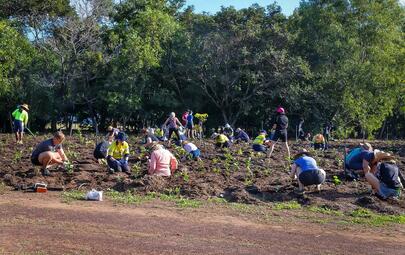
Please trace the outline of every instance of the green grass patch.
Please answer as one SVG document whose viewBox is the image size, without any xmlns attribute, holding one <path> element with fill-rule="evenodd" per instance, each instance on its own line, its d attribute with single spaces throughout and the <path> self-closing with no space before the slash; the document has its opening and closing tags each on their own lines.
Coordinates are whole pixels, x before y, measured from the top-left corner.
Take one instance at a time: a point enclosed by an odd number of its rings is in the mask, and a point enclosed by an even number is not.
<svg viewBox="0 0 405 255">
<path fill-rule="evenodd" d="M 165 201 L 174 202 L 176 205 L 177 206 L 181 208 L 197 208 L 201 206 L 202 204 L 202 202 L 198 200 L 189 199 L 181 197 L 180 195 L 174 194 L 159 194 L 158 196 L 161 201 Z"/>
<path fill-rule="evenodd" d="M 138 204 L 149 201 L 153 200 L 155 198 L 153 194 L 143 196 L 131 193 L 130 191 L 123 192 L 119 192 L 114 190 L 110 190 L 105 193 L 108 198 L 117 203 L 128 204 Z"/>
<path fill-rule="evenodd" d="M 212 198 L 208 198 L 207 202 L 215 204 L 226 204 L 228 203 L 226 199 L 218 197 L 210 197 Z"/>
<path fill-rule="evenodd" d="M 85 192 L 83 191 L 74 190 L 70 191 L 62 192 L 62 202 L 67 203 L 69 203 L 76 200 L 84 200 L 85 198 Z"/>
<path fill-rule="evenodd" d="M 323 214 L 335 216 L 343 216 L 344 214 L 343 212 L 336 210 L 330 209 L 332 208 L 322 207 L 312 206 L 308 208 L 309 211 Z"/>
<path fill-rule="evenodd" d="M 374 226 L 381 226 L 389 224 L 405 224 L 405 214 L 397 215 L 390 215 L 378 214 L 371 211 L 370 210 L 361 208 L 362 209 L 357 209 L 351 212 L 349 215 L 351 217 L 350 222 L 358 224 L 362 224 Z"/>
<path fill-rule="evenodd" d="M 252 213 L 260 207 L 256 205 L 245 204 L 239 203 L 229 203 L 229 208 L 233 209 L 239 212 L 246 213 Z"/>
<path fill-rule="evenodd" d="M 275 203 L 273 207 L 276 210 L 293 210 L 300 209 L 303 207 L 296 201 L 291 201 L 287 202 Z"/>
<path fill-rule="evenodd" d="M 4 182 L 0 182 L 0 195 L 2 195 L 6 193 L 7 189 L 7 187 Z"/>
</svg>

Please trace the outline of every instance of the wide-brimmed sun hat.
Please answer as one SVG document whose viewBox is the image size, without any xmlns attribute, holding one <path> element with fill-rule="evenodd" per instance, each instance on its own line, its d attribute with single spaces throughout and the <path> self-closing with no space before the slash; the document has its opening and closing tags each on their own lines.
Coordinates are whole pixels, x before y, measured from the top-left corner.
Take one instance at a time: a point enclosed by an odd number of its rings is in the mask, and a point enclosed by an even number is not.
<svg viewBox="0 0 405 255">
<path fill-rule="evenodd" d="M 386 162 L 394 162 L 395 164 L 395 157 L 389 153 L 375 149 L 374 152 L 374 158 L 372 162 L 374 164 L 385 161 Z"/>
<path fill-rule="evenodd" d="M 21 105 L 19 106 L 27 111 L 29 111 L 29 107 L 28 104 L 23 104 Z"/>
</svg>

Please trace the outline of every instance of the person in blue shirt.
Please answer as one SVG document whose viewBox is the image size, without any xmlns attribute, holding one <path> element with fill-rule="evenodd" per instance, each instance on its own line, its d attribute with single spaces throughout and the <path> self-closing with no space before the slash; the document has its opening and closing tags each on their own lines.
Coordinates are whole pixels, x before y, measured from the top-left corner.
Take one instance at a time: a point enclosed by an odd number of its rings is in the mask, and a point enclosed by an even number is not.
<svg viewBox="0 0 405 255">
<path fill-rule="evenodd" d="M 250 141 L 250 137 L 249 136 L 245 131 L 240 128 L 237 128 L 235 132 L 235 134 L 234 138 L 235 142 L 243 141 L 244 142 L 248 143 Z"/>
<path fill-rule="evenodd" d="M 374 154 L 372 146 L 368 143 L 363 143 L 365 144 L 360 144 L 360 147 L 354 148 L 356 149 L 351 150 L 345 158 L 345 165 L 346 169 L 352 170 L 356 172 L 362 170 L 364 173 L 369 172 L 372 166 L 372 162 L 374 159 Z"/>
<path fill-rule="evenodd" d="M 314 158 L 310 157 L 310 153 L 304 149 L 294 156 L 294 162 L 291 167 L 290 178 L 297 179 L 299 187 L 299 192 L 304 192 L 304 187 L 307 186 L 316 185 L 317 190 L 320 191 L 320 185 L 325 182 L 326 174 L 324 170 L 319 168 Z"/>
<path fill-rule="evenodd" d="M 194 137 L 193 128 L 194 128 L 193 117 L 193 113 L 190 109 L 188 112 L 189 112 L 187 116 L 187 122 L 186 126 L 187 130 L 187 137 L 191 139 L 195 138 Z"/>
</svg>

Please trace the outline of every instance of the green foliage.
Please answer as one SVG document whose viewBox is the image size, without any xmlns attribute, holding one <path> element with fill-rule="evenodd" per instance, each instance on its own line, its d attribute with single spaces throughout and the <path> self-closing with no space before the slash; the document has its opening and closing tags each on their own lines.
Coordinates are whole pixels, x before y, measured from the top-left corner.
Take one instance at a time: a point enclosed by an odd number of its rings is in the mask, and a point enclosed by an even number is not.
<svg viewBox="0 0 405 255">
<path fill-rule="evenodd" d="M 300 209 L 301 207 L 301 205 L 296 201 L 288 201 L 290 202 L 286 202 L 276 203 L 274 205 L 274 209 L 277 210 L 293 210 Z"/>
<path fill-rule="evenodd" d="M 401 214 L 402 215 L 391 215 L 377 214 L 370 211 L 371 210 L 360 208 L 362 209 L 357 209 L 351 212 L 350 215 L 353 218 L 349 220 L 351 221 L 350 222 L 358 224 L 364 224 L 374 226 L 381 226 L 394 223 L 399 224 L 405 224 L 405 215 Z"/>
<path fill-rule="evenodd" d="M 336 186 L 341 184 L 342 183 L 338 176 L 334 175 L 336 176 L 333 176 L 332 181 Z"/>
<path fill-rule="evenodd" d="M 72 201 L 79 200 L 84 200 L 86 195 L 84 191 L 74 190 L 70 190 L 72 191 L 68 191 L 64 192 L 61 194 L 62 198 L 62 202 L 67 203 L 71 203 Z"/>
</svg>

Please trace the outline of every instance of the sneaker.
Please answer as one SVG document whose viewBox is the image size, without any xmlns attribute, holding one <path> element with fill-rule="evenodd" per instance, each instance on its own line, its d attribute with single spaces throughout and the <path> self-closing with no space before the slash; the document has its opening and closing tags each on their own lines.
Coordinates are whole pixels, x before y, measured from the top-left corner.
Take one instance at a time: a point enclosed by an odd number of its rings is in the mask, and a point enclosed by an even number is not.
<svg viewBox="0 0 405 255">
<path fill-rule="evenodd" d="M 45 176 L 50 176 L 51 174 L 49 170 L 47 169 L 43 169 L 42 171 L 42 175 Z"/>
</svg>

